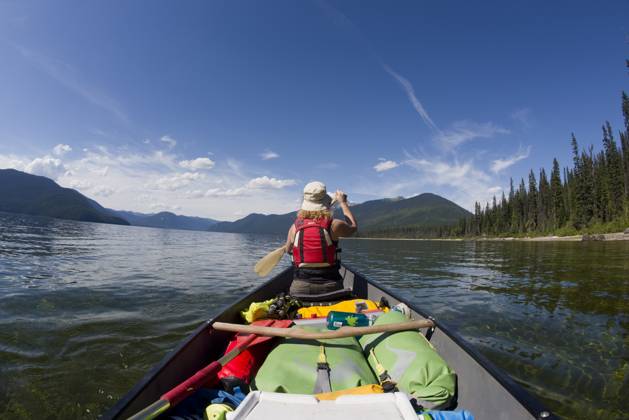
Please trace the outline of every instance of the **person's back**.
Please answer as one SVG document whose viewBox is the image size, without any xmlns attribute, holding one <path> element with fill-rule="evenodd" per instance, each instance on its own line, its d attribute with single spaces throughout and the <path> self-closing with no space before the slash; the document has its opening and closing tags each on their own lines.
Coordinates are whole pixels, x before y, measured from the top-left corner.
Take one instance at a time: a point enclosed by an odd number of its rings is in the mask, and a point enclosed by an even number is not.
<svg viewBox="0 0 629 420">
<path fill-rule="evenodd" d="M 335 200 L 339 203 L 347 221 L 333 219 L 330 208 L 332 200 L 327 193 L 325 185 L 319 182 L 310 182 L 304 189 L 304 199 L 295 221 L 289 230 L 286 245 L 286 251 L 292 254 L 295 271 L 294 279 L 290 289 L 290 294 L 299 294 L 316 295 L 342 289 L 342 279 L 339 273 L 338 240 L 343 237 L 351 236 L 357 229 L 357 224 L 347 204 L 347 196 L 341 191 L 336 192 Z"/>
</svg>

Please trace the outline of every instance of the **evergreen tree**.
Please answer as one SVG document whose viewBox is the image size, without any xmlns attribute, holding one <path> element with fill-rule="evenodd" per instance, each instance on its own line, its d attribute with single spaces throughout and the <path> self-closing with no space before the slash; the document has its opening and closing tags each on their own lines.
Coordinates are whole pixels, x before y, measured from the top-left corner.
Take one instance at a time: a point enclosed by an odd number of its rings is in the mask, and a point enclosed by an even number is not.
<svg viewBox="0 0 629 420">
<path fill-rule="evenodd" d="M 593 204 L 593 217 L 597 220 L 603 222 L 607 221 L 609 218 L 609 195 L 608 184 L 607 167 L 604 153 L 600 152 L 593 160 L 593 193 L 594 197 Z"/>
<path fill-rule="evenodd" d="M 533 232 L 537 230 L 538 226 L 538 208 L 539 204 L 537 186 L 537 182 L 534 174 L 532 169 L 529 174 L 529 185 L 527 205 L 528 209 L 526 227 L 528 232 Z"/>
<path fill-rule="evenodd" d="M 556 229 L 563 226 L 566 220 L 565 208 L 563 196 L 563 188 L 561 182 L 560 168 L 556 157 L 553 161 L 553 168 L 551 173 L 550 190 L 551 201 L 550 210 L 551 217 L 550 215 L 552 229 Z"/>
<path fill-rule="evenodd" d="M 614 140 L 610 123 L 607 121 L 603 128 L 603 139 L 606 168 L 606 179 L 607 183 L 606 190 L 608 194 L 609 206 L 609 212 L 610 220 L 623 214 L 624 194 L 624 179 L 621 155 Z"/>
<path fill-rule="evenodd" d="M 551 227 L 550 221 L 551 219 L 551 196 L 550 185 L 543 167 L 540 171 L 539 192 L 538 215 L 538 230 L 543 231 L 548 231 Z"/>
<path fill-rule="evenodd" d="M 594 214 L 594 189 L 593 164 L 590 148 L 590 155 L 584 151 L 581 154 L 579 166 L 579 175 L 580 179 L 577 185 L 577 227 L 580 228 L 587 226 L 590 222 Z"/>
</svg>

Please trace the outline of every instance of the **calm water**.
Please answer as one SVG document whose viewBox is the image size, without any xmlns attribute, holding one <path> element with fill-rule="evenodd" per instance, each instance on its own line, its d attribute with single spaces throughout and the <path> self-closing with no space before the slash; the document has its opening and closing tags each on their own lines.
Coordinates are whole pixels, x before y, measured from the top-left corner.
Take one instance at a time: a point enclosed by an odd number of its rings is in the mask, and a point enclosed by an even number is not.
<svg viewBox="0 0 629 420">
<path fill-rule="evenodd" d="M 282 242 L 281 238 L 154 229 L 72 222 L 0 213 L 0 418 L 95 418 L 109 407 L 201 321 L 217 313 L 221 308 L 260 283 L 250 270 L 257 259 Z M 489 358 L 566 418 L 627 418 L 629 387 L 629 243 L 501 243 L 378 241 L 345 241 L 344 260 L 355 268 L 380 281 L 448 323 Z"/>
</svg>

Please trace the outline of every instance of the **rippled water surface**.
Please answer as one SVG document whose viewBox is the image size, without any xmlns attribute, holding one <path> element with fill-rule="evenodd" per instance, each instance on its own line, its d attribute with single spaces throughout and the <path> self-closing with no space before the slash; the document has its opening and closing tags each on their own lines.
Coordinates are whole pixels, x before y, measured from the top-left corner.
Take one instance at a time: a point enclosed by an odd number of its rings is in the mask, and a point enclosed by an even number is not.
<svg viewBox="0 0 629 420">
<path fill-rule="evenodd" d="M 201 321 L 219 312 L 221 308 L 261 283 L 250 270 L 256 260 L 283 241 L 278 237 L 180 231 L 74 222 L 0 213 L 0 418 L 94 418 L 107 409 Z M 356 240 L 343 242 L 344 260 L 356 269 L 396 290 L 399 294 L 439 317 L 558 413 L 568 418 L 627 418 L 629 387 L 629 242 L 601 243 L 545 243 L 378 241 Z"/>
</svg>

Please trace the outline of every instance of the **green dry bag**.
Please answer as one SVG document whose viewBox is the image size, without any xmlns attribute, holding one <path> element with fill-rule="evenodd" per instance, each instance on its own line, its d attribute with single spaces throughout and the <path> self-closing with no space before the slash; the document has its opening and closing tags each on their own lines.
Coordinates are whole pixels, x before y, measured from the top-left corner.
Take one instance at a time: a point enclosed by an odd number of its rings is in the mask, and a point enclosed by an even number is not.
<svg viewBox="0 0 629 420">
<path fill-rule="evenodd" d="M 379 383 L 362 353 L 362 349 L 354 337 L 346 338 L 318 340 L 285 339 L 270 352 L 251 384 L 252 389 L 265 391 L 300 394 L 312 394 L 316 392 L 317 384 L 317 367 L 322 343 L 329 368 L 329 382 L 332 392 L 360 386 Z"/>
<path fill-rule="evenodd" d="M 373 334 L 362 336 L 359 341 L 372 368 L 376 371 L 376 363 L 370 355 L 370 351 L 373 349 L 378 362 L 381 363 L 401 391 L 411 394 L 415 398 L 425 407 L 431 408 L 447 406 L 454 395 L 456 378 L 455 374 L 423 335 L 415 331 L 403 331 L 394 333 L 385 333 L 382 339 L 377 340 L 382 334 Z M 374 325 L 388 324 L 408 321 L 404 314 L 393 310 L 378 317 Z"/>
</svg>

